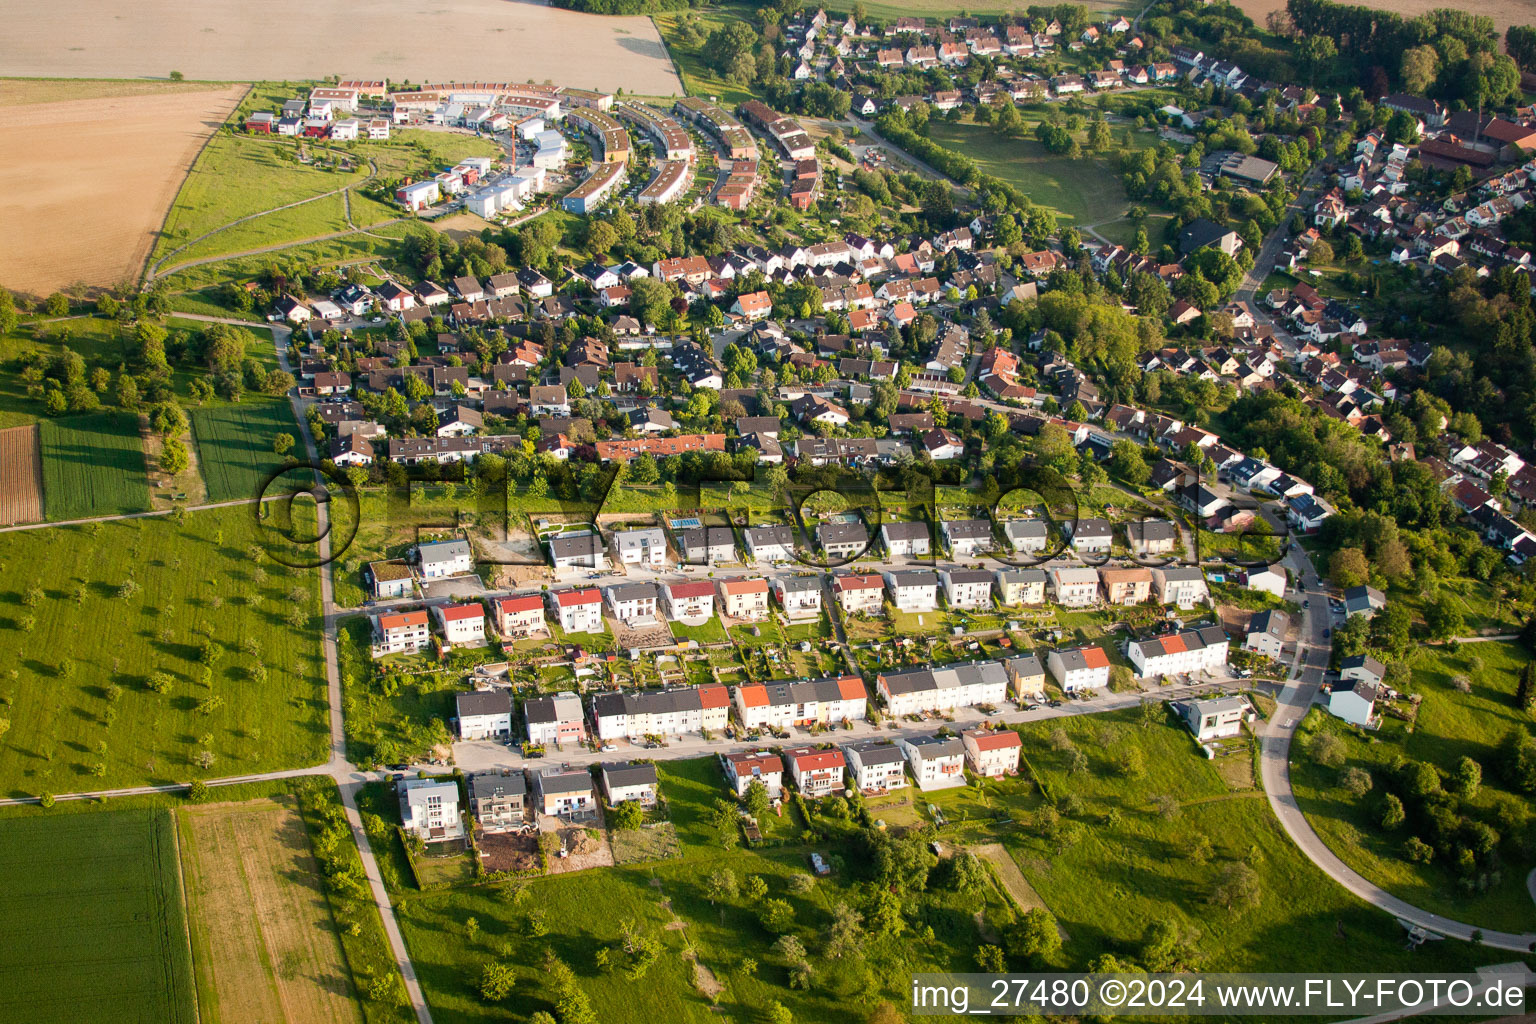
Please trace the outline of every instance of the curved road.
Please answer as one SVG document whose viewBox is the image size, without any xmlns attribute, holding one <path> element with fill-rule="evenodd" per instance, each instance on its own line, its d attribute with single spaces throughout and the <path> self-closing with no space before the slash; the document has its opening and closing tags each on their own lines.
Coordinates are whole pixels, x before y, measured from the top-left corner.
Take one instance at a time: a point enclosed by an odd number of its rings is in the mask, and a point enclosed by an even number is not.
<svg viewBox="0 0 1536 1024">
<path fill-rule="evenodd" d="M 1470 941 L 1477 931 L 1484 945 L 1504 950 L 1528 952 L 1536 947 L 1536 933 L 1518 934 L 1484 930 L 1425 911 L 1390 894 L 1352 869 L 1331 851 L 1313 829 L 1297 803 L 1290 781 L 1288 760 L 1293 734 L 1315 699 L 1330 659 L 1330 642 L 1322 635 L 1329 627 L 1328 596 L 1320 586 L 1309 556 L 1299 544 L 1293 544 L 1287 564 L 1305 590 L 1304 598 L 1309 604 L 1303 613 L 1302 630 L 1292 674 L 1278 698 L 1275 712 L 1261 733 L 1261 774 L 1264 789 L 1277 819 L 1298 848 L 1328 876 L 1365 901 L 1405 922 L 1439 935 Z"/>
</svg>

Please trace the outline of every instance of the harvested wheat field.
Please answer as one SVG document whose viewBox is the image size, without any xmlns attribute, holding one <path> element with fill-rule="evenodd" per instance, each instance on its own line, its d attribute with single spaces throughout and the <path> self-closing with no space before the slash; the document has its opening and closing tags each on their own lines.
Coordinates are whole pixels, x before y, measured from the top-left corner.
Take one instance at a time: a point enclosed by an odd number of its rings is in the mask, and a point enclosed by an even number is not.
<svg viewBox="0 0 1536 1024">
<path fill-rule="evenodd" d="M 1453 7 L 1466 10 L 1470 13 L 1491 18 L 1501 39 L 1506 29 L 1512 25 L 1524 25 L 1536 23 L 1536 0 L 1493 0 L 1465 7 L 1447 3 L 1443 0 L 1346 0 L 1350 3 L 1395 13 L 1404 17 L 1411 18 L 1439 8 Z M 1268 14 L 1272 11 L 1285 9 L 1285 0 L 1233 0 L 1234 4 L 1260 26 L 1265 25 Z"/>
<path fill-rule="evenodd" d="M 323 892 L 303 821 L 289 800 L 285 798 L 187 808 L 178 814 L 201 1022 L 211 1024 L 260 1021 L 269 1024 L 326 1024 L 362 1021 L 340 943 Z"/>
<path fill-rule="evenodd" d="M 0 430 L 0 489 L 0 524 L 6 525 L 40 521 L 43 517 L 42 494 L 42 470 L 37 425 L 25 425 Z"/>
<path fill-rule="evenodd" d="M 101 83 L 85 83 L 90 98 L 0 106 L 0 222 L 7 224 L 6 245 L 0 249 L 0 286 L 39 296 L 76 283 L 104 287 L 137 278 L 169 207 L 206 138 L 223 122 L 245 92 L 246 86 L 201 86 L 165 91 L 127 90 L 130 95 L 102 95 Z M 58 94 L 27 83 L 3 83 L 0 98 L 14 85 L 21 96 Z"/>
<path fill-rule="evenodd" d="M 259 4 L 228 0 L 189 4 L 176 0 L 140 0 L 127 8 L 115 0 L 86 0 L 66 5 L 50 0 L 13 0 L 6 4 L 7 41 L 0 51 L 0 74 L 69 77 L 166 77 L 174 69 L 190 78 L 222 80 L 306 80 L 332 75 L 414 81 L 474 80 L 533 81 L 654 95 L 681 93 L 680 83 L 654 24 L 645 16 L 614 17 L 590 15 L 517 0 L 379 0 L 364 7 L 338 0 L 272 0 Z M 277 40 L 272 38 L 273 26 L 303 26 Z"/>
</svg>

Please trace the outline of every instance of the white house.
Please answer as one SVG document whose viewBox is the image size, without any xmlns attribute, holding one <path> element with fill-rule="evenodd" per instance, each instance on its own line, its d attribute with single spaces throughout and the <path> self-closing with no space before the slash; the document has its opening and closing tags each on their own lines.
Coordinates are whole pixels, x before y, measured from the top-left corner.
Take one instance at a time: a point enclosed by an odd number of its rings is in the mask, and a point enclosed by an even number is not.
<svg viewBox="0 0 1536 1024">
<path fill-rule="evenodd" d="M 1186 610 L 1209 599 L 1209 589 L 1202 570 L 1194 566 L 1174 566 L 1152 569 L 1153 588 L 1159 602 L 1173 605 Z"/>
<path fill-rule="evenodd" d="M 921 790 L 928 791 L 960 787 L 966 784 L 964 773 L 965 748 L 961 740 L 953 737 L 918 736 L 909 738 L 901 737 L 896 741 L 906 755 L 917 787 Z"/>
<path fill-rule="evenodd" d="M 972 557 L 978 553 L 991 550 L 995 545 L 990 521 L 982 519 L 968 519 L 966 520 L 944 520 L 940 526 L 941 532 L 955 559 L 964 559 Z"/>
<path fill-rule="evenodd" d="M 1108 521 L 1101 518 L 1085 518 L 1064 525 L 1070 537 L 1072 548 L 1080 554 L 1107 554 L 1112 548 L 1113 530 Z"/>
<path fill-rule="evenodd" d="M 510 689 L 493 689 L 456 694 L 456 705 L 459 737 L 464 740 L 509 740 L 512 735 L 512 703 Z"/>
<path fill-rule="evenodd" d="M 944 588 L 946 604 L 953 609 L 988 609 L 992 604 L 993 575 L 991 571 L 971 569 L 947 569 L 940 573 Z"/>
<path fill-rule="evenodd" d="M 1379 685 L 1362 679 L 1342 679 L 1333 685 L 1329 700 L 1328 709 L 1331 714 L 1357 726 L 1369 728 L 1375 717 L 1375 705 L 1380 689 Z"/>
<path fill-rule="evenodd" d="M 846 762 L 843 754 L 837 747 L 821 748 L 803 746 L 785 750 L 782 756 L 801 795 L 811 798 L 817 798 L 842 791 Z"/>
<path fill-rule="evenodd" d="M 533 774 L 535 806 L 540 813 L 568 819 L 585 819 L 595 814 L 597 806 L 590 773 L 586 767 L 566 770 L 556 767 L 550 767 Z"/>
<path fill-rule="evenodd" d="M 927 524 L 919 522 L 885 522 L 881 528 L 882 541 L 889 555 L 914 557 L 927 556 L 930 552 L 930 536 Z"/>
<path fill-rule="evenodd" d="M 636 802 L 646 806 L 652 806 L 657 802 L 658 790 L 658 780 L 656 766 L 652 763 L 606 763 L 601 766 L 600 775 L 604 792 L 610 804 L 615 806 L 624 802 Z"/>
<path fill-rule="evenodd" d="M 1277 659 L 1281 657 L 1285 639 L 1290 627 L 1290 621 L 1286 612 L 1271 609 L 1260 612 L 1250 618 L 1242 648 L 1268 658 Z"/>
<path fill-rule="evenodd" d="M 478 601 L 470 603 L 453 605 L 437 605 L 432 608 L 446 642 L 451 647 L 484 643 L 485 637 L 485 615 L 483 606 Z"/>
<path fill-rule="evenodd" d="M 553 567 L 557 570 L 573 568 L 604 569 L 608 566 L 601 537 L 593 533 L 575 534 L 562 534 L 552 537 L 549 542 L 550 556 Z"/>
<path fill-rule="evenodd" d="M 1225 671 L 1228 657 L 1229 640 L 1218 626 L 1207 627 L 1131 642 L 1126 651 L 1138 677 L 1147 678 L 1205 671 Z"/>
<path fill-rule="evenodd" d="M 1003 531 L 1016 552 L 1031 554 L 1045 550 L 1048 544 L 1048 529 L 1044 520 L 1034 519 L 1017 519 L 1007 521 Z"/>
<path fill-rule="evenodd" d="M 872 615 L 882 613 L 884 605 L 884 582 L 881 576 L 873 574 L 847 574 L 834 576 L 832 588 L 845 614 L 865 613 Z"/>
<path fill-rule="evenodd" d="M 899 611 L 920 613 L 933 611 L 937 609 L 939 578 L 935 572 L 920 570 L 904 570 L 900 571 L 888 571 L 883 574 L 893 602 Z"/>
<path fill-rule="evenodd" d="M 1241 696 L 1226 696 L 1214 698 L 1184 700 L 1173 703 L 1172 708 L 1200 742 L 1240 735 L 1243 723 L 1252 713 L 1251 706 L 1246 698 Z"/>
<path fill-rule="evenodd" d="M 471 572 L 473 568 L 473 558 L 470 546 L 467 541 L 456 540 L 418 544 L 418 553 L 421 577 L 428 580 L 451 577 Z"/>
<path fill-rule="evenodd" d="M 773 593 L 786 617 L 792 620 L 815 618 L 821 614 L 822 594 L 822 582 L 820 576 L 779 576 L 772 580 Z"/>
<path fill-rule="evenodd" d="M 460 839 L 465 836 L 465 828 L 459 812 L 459 790 L 456 782 L 431 779 L 406 779 L 398 784 L 402 824 L 406 831 L 413 833 L 430 842 Z"/>
<path fill-rule="evenodd" d="M 740 751 L 721 755 L 722 767 L 738 798 L 744 796 L 752 781 L 761 781 L 770 798 L 780 798 L 783 792 L 783 763 L 778 755 L 769 751 L 748 752 Z"/>
<path fill-rule="evenodd" d="M 1099 646 L 1086 646 L 1072 649 L 1051 651 L 1047 657 L 1047 669 L 1065 694 L 1087 689 L 1101 689 L 1109 685 L 1110 663 L 1106 653 Z"/>
<path fill-rule="evenodd" d="M 794 543 L 791 528 L 787 526 L 761 526 L 745 529 L 744 536 L 748 554 L 753 561 L 760 563 L 788 562 L 794 560 Z"/>
<path fill-rule="evenodd" d="M 389 599 L 407 596 L 413 591 L 414 578 L 405 560 L 389 560 L 369 563 L 367 572 L 372 588 L 373 596 L 378 599 Z"/>
<path fill-rule="evenodd" d="M 898 716 L 926 711 L 944 711 L 963 706 L 1000 704 L 1007 697 L 1008 677 L 1000 661 L 999 662 L 957 663 L 941 667 L 913 669 L 878 675 L 876 684 L 891 715 Z"/>
<path fill-rule="evenodd" d="M 848 778 L 863 793 L 878 793 L 903 788 L 908 785 L 905 754 L 901 747 L 887 739 L 876 738 L 843 745 Z"/>
<path fill-rule="evenodd" d="M 1357 681 L 1377 685 L 1383 684 L 1386 673 L 1384 664 L 1369 655 L 1360 654 L 1343 659 L 1340 664 L 1340 679 Z"/>
<path fill-rule="evenodd" d="M 655 585 L 647 583 L 614 585 L 606 591 L 606 598 L 614 617 L 627 624 L 646 623 L 659 619 L 659 591 Z"/>
<path fill-rule="evenodd" d="M 502 638 L 513 639 L 527 637 L 546 629 L 543 600 L 538 594 L 497 598 L 492 605 L 497 631 Z"/>
<path fill-rule="evenodd" d="M 699 625 L 713 617 L 716 592 L 713 582 L 705 580 L 664 584 L 663 591 L 667 618 L 672 621 L 681 621 L 691 625 Z"/>
<path fill-rule="evenodd" d="M 431 633 L 428 613 L 424 610 L 380 614 L 372 618 L 374 638 L 372 652 L 374 658 L 397 653 L 413 653 L 427 648 L 431 642 Z"/>
<path fill-rule="evenodd" d="M 598 633 L 606 631 L 602 613 L 602 594 L 596 588 L 550 591 L 549 599 L 561 627 L 566 633 Z"/>
<path fill-rule="evenodd" d="M 631 565 L 652 568 L 661 568 L 666 564 L 667 542 L 664 531 L 659 526 L 639 529 L 616 531 L 610 537 L 609 547 L 615 562 L 626 566 Z"/>
<path fill-rule="evenodd" d="M 984 729 L 975 729 L 964 732 L 961 737 L 965 752 L 966 760 L 975 774 L 985 777 L 994 778 L 1017 774 L 1021 755 L 1021 741 L 1018 733 L 1011 730 L 992 731 Z"/>
<path fill-rule="evenodd" d="M 719 584 L 722 601 L 722 614 L 726 617 L 748 621 L 760 621 L 767 618 L 770 612 L 768 595 L 770 588 L 767 580 L 759 578 L 722 580 Z"/>
</svg>

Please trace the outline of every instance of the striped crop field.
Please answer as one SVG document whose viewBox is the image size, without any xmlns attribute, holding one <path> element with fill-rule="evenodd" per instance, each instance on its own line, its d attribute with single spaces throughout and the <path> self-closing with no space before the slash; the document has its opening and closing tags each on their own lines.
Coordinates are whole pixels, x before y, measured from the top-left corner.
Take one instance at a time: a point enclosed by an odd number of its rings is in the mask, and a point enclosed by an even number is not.
<svg viewBox="0 0 1536 1024">
<path fill-rule="evenodd" d="M 299 440 L 301 435 L 287 398 L 245 402 L 237 405 L 198 409 L 192 412 L 190 419 L 209 502 L 256 498 L 268 473 L 285 464 L 285 458 L 274 453 L 273 440 L 278 433 L 287 433 L 295 439 L 294 456 L 303 456 Z"/>
</svg>

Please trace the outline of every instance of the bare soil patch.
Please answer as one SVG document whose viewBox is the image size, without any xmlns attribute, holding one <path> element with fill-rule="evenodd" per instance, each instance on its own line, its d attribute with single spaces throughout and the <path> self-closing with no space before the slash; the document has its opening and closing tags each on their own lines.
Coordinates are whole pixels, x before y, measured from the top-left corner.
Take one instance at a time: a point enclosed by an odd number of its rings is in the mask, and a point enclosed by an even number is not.
<svg viewBox="0 0 1536 1024">
<path fill-rule="evenodd" d="M 549 816 L 541 816 L 539 824 L 542 832 L 557 834 L 568 854 L 564 857 L 552 856 L 548 857 L 548 874 L 568 873 L 595 867 L 607 867 L 615 865 L 612 850 L 603 832 L 603 825 L 601 817 L 585 825 L 569 825 Z"/>
<path fill-rule="evenodd" d="M 533 835 L 517 835 L 506 833 L 487 833 L 480 836 L 477 841 L 483 866 L 488 872 L 533 870 L 539 866 L 537 837 Z"/>
<path fill-rule="evenodd" d="M 0 522 L 6 525 L 41 521 L 43 513 L 42 469 L 37 425 L 33 424 L 0 430 Z"/>
<path fill-rule="evenodd" d="M 219 127 L 246 91 L 244 85 L 0 107 L 0 222 L 7 224 L 7 245 L 0 248 L 0 285 L 39 296 L 76 283 L 98 287 L 135 279 L 152 246 L 166 212 L 204 141 Z"/>
<path fill-rule="evenodd" d="M 1508 26 L 1536 23 L 1536 0 L 1493 0 L 1478 4 L 1472 13 L 1491 17 L 1501 39 Z M 1447 5 L 1439 0 L 1350 0 L 1363 6 L 1389 11 L 1410 18 Z M 1233 0 L 1234 4 L 1260 26 L 1264 26 L 1266 17 L 1271 11 L 1285 9 L 1284 0 Z"/>
<path fill-rule="evenodd" d="M 47 0 L 14 0 L 6 6 L 7 44 L 0 52 L 0 75 L 95 78 L 166 77 L 173 68 L 196 80 L 307 80 L 331 75 L 413 81 L 526 80 L 654 95 L 680 94 L 680 83 L 651 18 L 584 15 L 534 2 L 460 0 L 424 5 L 411 0 L 379 0 L 362 11 L 339 0 L 276 0 L 258 5 L 227 0 L 188 5 L 178 0 L 138 0 L 127 17 L 117 0 L 84 0 L 68 6 Z M 251 45 L 270 35 L 273 26 L 302 26 L 310 30 L 286 33 L 281 45 Z"/>
<path fill-rule="evenodd" d="M 210 1024 L 252 1021 L 287 1022 L 291 1024 L 362 1022 L 339 939 L 320 885 L 318 870 L 303 822 L 288 800 L 257 800 L 184 809 L 179 815 L 201 1020 Z"/>
</svg>

